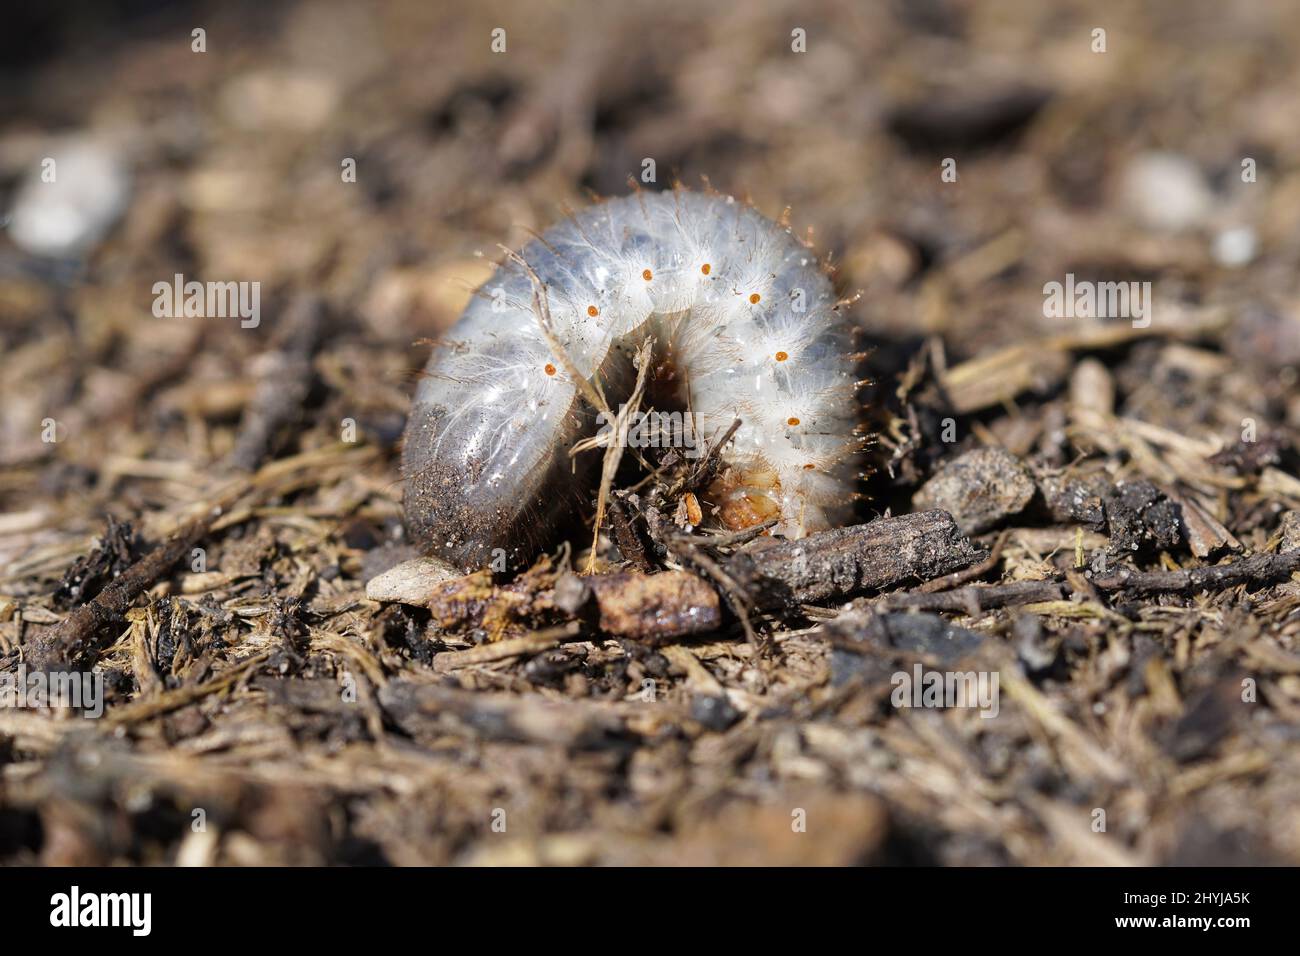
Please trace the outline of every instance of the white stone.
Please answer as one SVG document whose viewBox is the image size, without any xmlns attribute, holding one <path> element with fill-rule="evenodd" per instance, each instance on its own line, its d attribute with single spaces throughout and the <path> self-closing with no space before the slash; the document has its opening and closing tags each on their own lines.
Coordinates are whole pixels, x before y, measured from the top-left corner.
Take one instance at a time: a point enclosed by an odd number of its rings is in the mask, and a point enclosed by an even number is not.
<svg viewBox="0 0 1300 956">
<path fill-rule="evenodd" d="M 24 250 L 40 256 L 61 257 L 87 252 L 110 230 L 126 207 L 130 192 L 130 176 L 125 166 L 112 148 L 90 137 L 74 137 L 52 143 L 19 189 L 12 212 L 9 230 L 12 240 Z M 53 182 L 43 180 L 46 158 L 53 160 Z"/>
<path fill-rule="evenodd" d="M 1249 264 L 1255 257 L 1257 250 L 1257 236 L 1251 227 L 1236 227 L 1223 230 L 1216 235 L 1213 242 L 1212 253 L 1216 262 L 1224 267 L 1235 268 Z"/>
<path fill-rule="evenodd" d="M 420 557 L 397 565 L 371 579 L 366 585 L 366 595 L 369 600 L 381 602 L 394 602 L 415 605 L 426 605 L 436 588 L 446 582 L 462 576 L 461 572 L 435 557 Z"/>
<path fill-rule="evenodd" d="M 1121 180 L 1121 197 L 1140 223 L 1151 229 L 1180 231 L 1199 225 L 1207 218 L 1213 206 L 1213 196 L 1201 172 L 1193 162 L 1179 154 L 1164 152 L 1146 152 L 1135 157 L 1124 169 Z"/>
</svg>

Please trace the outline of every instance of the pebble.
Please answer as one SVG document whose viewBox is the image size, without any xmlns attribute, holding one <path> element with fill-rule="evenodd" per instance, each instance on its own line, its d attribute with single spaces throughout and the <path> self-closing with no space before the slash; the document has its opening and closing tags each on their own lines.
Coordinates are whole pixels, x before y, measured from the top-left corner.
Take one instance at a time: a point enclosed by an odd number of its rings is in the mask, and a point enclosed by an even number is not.
<svg viewBox="0 0 1300 956">
<path fill-rule="evenodd" d="M 962 532 L 969 535 L 989 529 L 1007 516 L 1021 512 L 1034 496 L 1036 486 L 1019 459 L 1000 448 L 990 447 L 969 451 L 945 466 L 916 493 L 914 504 L 918 510 L 943 509 L 951 514 Z"/>
<path fill-rule="evenodd" d="M 1229 268 L 1237 268 L 1247 265 L 1254 260 L 1257 250 L 1257 238 L 1254 230 L 1249 227 L 1236 227 L 1223 230 L 1216 234 L 1212 247 L 1212 255 L 1219 265 Z"/>
<path fill-rule="evenodd" d="M 369 600 L 381 602 L 397 602 L 416 606 L 427 604 L 439 585 L 462 576 L 460 572 L 436 558 L 420 557 L 400 564 L 372 578 L 366 585 L 366 595 Z"/>
<path fill-rule="evenodd" d="M 1300 511 L 1291 510 L 1286 512 L 1282 515 L 1280 526 L 1281 540 L 1278 551 L 1283 552 L 1300 549 Z"/>
<path fill-rule="evenodd" d="M 744 716 L 730 703 L 726 696 L 699 694 L 693 697 L 690 706 L 691 717 L 708 729 L 717 732 L 724 732 Z"/>
<path fill-rule="evenodd" d="M 1176 231 L 1192 228 L 1205 220 L 1213 207 L 1213 196 L 1199 168 L 1189 159 L 1179 154 L 1153 151 L 1140 154 L 1130 161 L 1121 175 L 1121 196 L 1139 222 L 1149 229 Z"/>
<path fill-rule="evenodd" d="M 35 160 L 36 165 L 18 190 L 9 225 L 10 237 L 19 247 L 36 255 L 54 258 L 70 257 L 87 252 L 111 229 L 126 207 L 131 189 L 129 172 L 115 151 L 99 140 L 81 136 L 52 143 L 44 155 Z M 47 158 L 53 160 L 53 181 L 44 181 Z"/>
</svg>

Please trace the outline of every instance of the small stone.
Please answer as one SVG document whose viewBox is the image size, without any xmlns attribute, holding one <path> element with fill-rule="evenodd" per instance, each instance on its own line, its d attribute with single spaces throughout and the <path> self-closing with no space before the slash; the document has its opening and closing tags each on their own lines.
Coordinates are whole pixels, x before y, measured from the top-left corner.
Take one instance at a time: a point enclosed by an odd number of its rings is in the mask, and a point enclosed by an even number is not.
<svg viewBox="0 0 1300 956">
<path fill-rule="evenodd" d="M 437 587 L 455 578 L 461 577 L 462 573 L 439 559 L 425 556 L 404 562 L 376 576 L 367 583 L 366 595 L 369 600 L 383 602 L 395 602 L 420 606 L 427 605 Z"/>
<path fill-rule="evenodd" d="M 743 716 L 725 696 L 701 694 L 693 697 L 690 708 L 692 718 L 708 729 L 717 732 L 722 732 L 728 729 Z"/>
<path fill-rule="evenodd" d="M 917 492 L 914 502 L 918 510 L 942 509 L 950 513 L 963 533 L 972 534 L 987 530 L 1009 515 L 1018 513 L 1026 507 L 1035 494 L 1035 484 L 1019 459 L 1001 448 L 983 448 L 968 452 L 945 466 Z"/>
<path fill-rule="evenodd" d="M 130 177 L 124 165 L 114 150 L 101 141 L 85 136 L 75 136 L 52 144 L 20 187 L 14 203 L 9 232 L 14 243 L 32 254 L 54 258 L 74 256 L 88 251 L 110 230 L 126 207 L 130 192 Z"/>
<path fill-rule="evenodd" d="M 568 572 L 560 576 L 556 582 L 554 590 L 554 599 L 555 606 L 566 614 L 575 615 L 590 599 L 592 595 L 591 589 L 583 579 L 575 574 Z"/>
<path fill-rule="evenodd" d="M 1249 227 L 1237 227 L 1221 231 L 1215 235 L 1212 247 L 1212 255 L 1219 265 L 1229 268 L 1237 268 L 1247 265 L 1255 258 L 1258 243 L 1254 230 Z"/>
<path fill-rule="evenodd" d="M 1213 196 L 1200 170 L 1191 160 L 1177 153 L 1152 151 L 1143 153 L 1132 159 L 1121 175 L 1121 197 L 1141 224 L 1150 229 L 1180 231 L 1199 225 L 1208 217 L 1213 205 Z"/>
<path fill-rule="evenodd" d="M 1292 510 L 1283 513 L 1280 524 L 1281 540 L 1278 551 L 1285 552 L 1300 549 L 1300 511 Z"/>
</svg>

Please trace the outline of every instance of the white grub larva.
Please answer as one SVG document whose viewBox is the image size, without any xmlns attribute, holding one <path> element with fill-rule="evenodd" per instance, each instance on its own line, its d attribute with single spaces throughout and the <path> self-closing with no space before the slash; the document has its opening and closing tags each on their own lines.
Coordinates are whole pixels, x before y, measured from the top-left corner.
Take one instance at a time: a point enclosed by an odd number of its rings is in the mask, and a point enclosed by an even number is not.
<svg viewBox="0 0 1300 956">
<path fill-rule="evenodd" d="M 698 434 L 712 440 L 738 418 L 743 422 L 723 455 L 728 468 L 703 497 L 726 528 L 741 529 L 776 517 L 775 533 L 798 538 L 846 517 L 859 454 L 851 333 L 814 255 L 785 228 L 729 197 L 681 190 L 605 201 L 562 221 L 522 249 L 520 257 L 545 287 L 552 332 L 565 357 L 555 354 L 536 313 L 533 277 L 517 262 L 508 260 L 478 292 L 430 361 L 416 391 L 403 446 L 404 504 L 409 534 L 423 551 L 466 569 L 488 566 L 504 552 L 511 567 L 524 566 L 577 506 L 592 499 L 591 471 L 574 471 L 569 449 L 599 426 L 570 371 L 599 384 L 613 410 L 632 389 L 636 374 L 629 356 L 648 335 L 654 343 L 656 365 L 673 368 L 653 386 L 657 408 L 671 401 L 691 411 Z"/>
</svg>

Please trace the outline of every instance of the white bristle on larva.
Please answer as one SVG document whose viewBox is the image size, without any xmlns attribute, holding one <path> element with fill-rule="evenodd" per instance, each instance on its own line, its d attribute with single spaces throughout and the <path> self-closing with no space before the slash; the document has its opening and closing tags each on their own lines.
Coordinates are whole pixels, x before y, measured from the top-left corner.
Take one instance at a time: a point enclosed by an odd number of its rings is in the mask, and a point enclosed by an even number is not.
<svg viewBox="0 0 1300 956">
<path fill-rule="evenodd" d="M 519 253 L 544 286 L 553 332 L 565 356 L 555 354 L 536 313 L 533 279 L 518 262 L 508 261 L 483 285 L 430 360 L 415 395 L 404 442 L 405 511 L 411 537 L 423 550 L 467 569 L 484 566 L 504 552 L 512 566 L 524 564 L 565 515 L 591 496 L 593 485 L 574 469 L 569 449 L 599 426 L 566 366 L 600 386 L 615 411 L 634 385 L 630 354 L 649 335 L 657 359 L 672 356 L 681 408 L 690 410 L 698 434 L 711 441 L 739 418 L 742 424 L 722 457 L 729 468 L 706 496 L 725 525 L 736 529 L 776 517 L 774 532 L 792 538 L 826 528 L 849 510 L 857 452 L 855 386 L 849 329 L 815 257 L 790 231 L 730 197 L 679 191 L 626 197 L 597 204 L 552 227 Z"/>
</svg>

